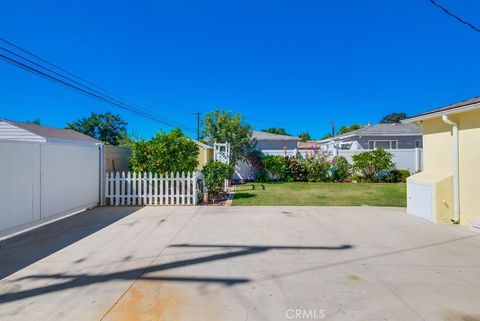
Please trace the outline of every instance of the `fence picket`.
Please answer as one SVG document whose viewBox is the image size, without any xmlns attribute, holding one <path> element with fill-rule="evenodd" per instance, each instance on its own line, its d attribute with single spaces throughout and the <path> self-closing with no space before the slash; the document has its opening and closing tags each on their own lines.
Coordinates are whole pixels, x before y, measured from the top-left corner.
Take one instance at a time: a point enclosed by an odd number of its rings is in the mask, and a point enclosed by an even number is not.
<svg viewBox="0 0 480 321">
<path fill-rule="evenodd" d="M 119 193 L 120 195 L 120 203 L 121 205 L 125 205 L 125 198 L 124 200 L 125 192 L 125 182 L 126 176 L 125 178 L 125 173 L 123 170 L 121 174 L 120 189 Z"/>
<path fill-rule="evenodd" d="M 168 193 L 170 196 L 170 198 L 168 204 L 173 205 L 175 202 L 175 196 L 174 192 L 175 182 L 173 172 L 170 172 L 170 175 L 168 180 L 170 181 L 170 187 Z"/>
<path fill-rule="evenodd" d="M 127 175 L 127 205 L 129 205 L 131 204 L 130 199 L 130 193 L 132 189 L 132 181 L 130 176 L 130 172 L 128 172 Z"/>
<path fill-rule="evenodd" d="M 119 175 L 120 175 L 118 171 L 115 174 L 115 205 L 119 205 L 119 187 L 120 179 Z"/>
<path fill-rule="evenodd" d="M 154 203 L 152 204 L 157 205 L 158 203 L 158 176 L 156 172 L 154 175 L 154 189 L 153 193 L 154 199 Z"/>
<path fill-rule="evenodd" d="M 191 203 L 191 201 L 190 196 L 191 198 L 190 191 L 190 187 L 191 179 L 190 172 L 187 172 L 186 183 L 186 199 L 187 205 L 190 205 Z"/>
<path fill-rule="evenodd" d="M 163 175 L 161 173 L 159 176 L 160 191 L 158 192 L 160 193 L 159 198 L 159 204 L 162 205 L 163 205 L 164 201 L 163 199 L 164 195 L 164 191 L 163 187 L 164 183 Z"/>
<path fill-rule="evenodd" d="M 148 183 L 148 204 L 151 205 L 153 204 L 152 191 L 153 193 L 152 188 L 153 190 L 152 174 L 153 173 L 149 172 Z"/>
</svg>

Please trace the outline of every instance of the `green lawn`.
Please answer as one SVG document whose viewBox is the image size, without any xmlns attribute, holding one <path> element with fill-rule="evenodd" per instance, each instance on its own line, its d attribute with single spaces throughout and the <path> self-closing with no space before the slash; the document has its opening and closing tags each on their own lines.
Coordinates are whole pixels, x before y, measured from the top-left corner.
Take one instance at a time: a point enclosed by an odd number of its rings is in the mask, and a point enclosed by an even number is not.
<svg viewBox="0 0 480 321">
<path fill-rule="evenodd" d="M 242 206 L 269 205 L 267 206 L 283 205 L 306 206 L 312 205 L 331 206 L 357 206 L 361 205 L 406 207 L 406 184 L 402 183 L 397 184 L 377 183 L 314 183 L 292 182 L 290 183 L 250 183 L 236 186 L 236 191 L 234 196 L 233 205 Z"/>
</svg>

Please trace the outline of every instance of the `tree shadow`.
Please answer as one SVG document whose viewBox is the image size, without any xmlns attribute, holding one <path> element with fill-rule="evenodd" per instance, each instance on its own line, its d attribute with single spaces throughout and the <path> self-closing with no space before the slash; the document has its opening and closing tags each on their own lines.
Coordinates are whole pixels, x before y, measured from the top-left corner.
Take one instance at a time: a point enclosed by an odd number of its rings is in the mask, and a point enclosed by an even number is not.
<svg viewBox="0 0 480 321">
<path fill-rule="evenodd" d="M 271 250 L 340 250 L 351 249 L 352 245 L 330 246 L 271 246 L 249 245 L 237 245 L 221 244 L 217 245 L 205 244 L 174 244 L 169 247 L 173 247 L 214 248 L 225 249 L 226 252 L 200 257 L 181 260 L 160 264 L 153 265 L 106 274 L 70 274 L 66 273 L 56 274 L 46 274 L 30 275 L 16 280 L 15 281 L 41 279 L 66 280 L 62 283 L 50 284 L 32 289 L 15 291 L 0 295 L 0 305 L 6 303 L 23 299 L 60 291 L 71 288 L 80 287 L 115 280 L 138 280 L 182 282 L 218 283 L 228 286 L 244 283 L 251 281 L 249 278 L 207 277 L 190 277 L 155 276 L 147 275 L 153 272 L 159 272 L 199 264 L 228 259 L 236 257 L 262 253 Z"/>
<path fill-rule="evenodd" d="M 101 207 L 79 213 L 71 216 L 18 235 L 12 238 L 0 242 L 0 280 L 22 269 L 27 266 L 52 254 L 94 233 L 139 210 L 142 207 Z"/>
<path fill-rule="evenodd" d="M 241 193 L 235 193 L 234 196 L 234 200 L 237 199 L 246 199 L 253 198 L 257 197 L 257 195 L 249 193 L 239 192 Z"/>
</svg>

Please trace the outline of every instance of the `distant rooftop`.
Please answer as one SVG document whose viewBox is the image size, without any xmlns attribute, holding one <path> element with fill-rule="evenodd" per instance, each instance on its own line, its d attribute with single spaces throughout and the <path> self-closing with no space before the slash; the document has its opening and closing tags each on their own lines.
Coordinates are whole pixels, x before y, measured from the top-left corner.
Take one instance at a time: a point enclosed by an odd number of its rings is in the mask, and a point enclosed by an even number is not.
<svg viewBox="0 0 480 321">
<path fill-rule="evenodd" d="M 260 131 L 253 131 L 252 138 L 253 138 L 257 140 L 284 140 L 282 141 L 288 140 L 292 140 L 299 141 L 302 139 L 300 138 L 295 136 L 281 135 Z"/>
<path fill-rule="evenodd" d="M 382 124 L 368 125 L 363 127 L 359 129 L 345 134 L 345 135 L 349 135 L 353 134 L 358 135 L 383 135 L 387 134 L 396 135 L 417 135 L 415 134 L 422 135 L 422 130 L 417 125 L 413 124 L 394 123 L 392 124 Z"/>
<path fill-rule="evenodd" d="M 335 136 L 335 138 L 344 138 L 352 136 L 388 136 L 386 135 L 398 136 L 422 135 L 422 131 L 420 127 L 414 124 L 394 123 L 392 124 L 383 124 L 367 125 L 357 130 L 352 131 L 341 135 Z M 322 140 L 322 142 L 328 141 L 332 138 Z"/>
<path fill-rule="evenodd" d="M 102 142 L 94 138 L 71 129 L 54 128 L 28 123 L 7 120 L 5 119 L 0 119 L 0 120 L 37 135 L 48 139 L 72 141 L 84 142 L 97 143 L 102 143 Z"/>
</svg>

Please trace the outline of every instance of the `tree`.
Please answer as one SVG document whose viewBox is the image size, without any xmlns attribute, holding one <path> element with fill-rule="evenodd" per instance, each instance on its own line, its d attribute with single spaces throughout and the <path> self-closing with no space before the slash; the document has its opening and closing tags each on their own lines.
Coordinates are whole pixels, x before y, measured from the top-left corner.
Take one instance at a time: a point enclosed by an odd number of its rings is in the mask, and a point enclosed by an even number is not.
<svg viewBox="0 0 480 321">
<path fill-rule="evenodd" d="M 35 125 L 41 125 L 41 121 L 40 118 L 36 118 L 30 121 L 24 121 L 27 123 Z"/>
<path fill-rule="evenodd" d="M 381 124 L 387 124 L 396 123 L 400 123 L 400 121 L 407 118 L 407 114 L 403 112 L 399 112 L 401 113 L 392 113 L 384 116 L 380 121 Z"/>
<path fill-rule="evenodd" d="M 284 128 L 280 128 L 272 127 L 271 128 L 263 129 L 260 131 L 265 132 L 280 135 L 292 136 L 289 133 L 288 134 Z"/>
<path fill-rule="evenodd" d="M 206 113 L 203 121 L 204 125 L 203 133 L 208 140 L 212 142 L 224 143 L 225 142 L 230 143 L 230 161 L 233 165 L 238 160 L 246 158 L 254 145 L 252 141 L 252 131 L 251 127 L 244 119 L 244 115 L 237 113 L 234 114 L 223 110 L 216 110 L 212 112 Z"/>
<path fill-rule="evenodd" d="M 67 124 L 66 128 L 75 130 L 84 134 L 95 138 L 102 141 L 106 144 L 111 145 L 118 145 L 120 139 L 126 135 L 126 129 L 127 123 L 118 116 L 110 112 L 102 114 L 92 112 L 90 116 Z"/>
<path fill-rule="evenodd" d="M 130 164 L 133 171 L 140 172 L 164 173 L 173 172 L 191 172 L 198 166 L 198 157 L 199 149 L 195 142 L 190 139 L 179 129 L 174 129 L 169 133 L 159 132 L 149 141 L 143 139 L 133 142 L 132 149 L 132 155 L 130 159 Z"/>
<path fill-rule="evenodd" d="M 302 139 L 303 142 L 304 140 L 304 142 L 312 139 L 311 138 L 311 137 L 309 133 L 307 132 L 303 132 L 299 134 L 298 133 L 298 137 Z"/>
<path fill-rule="evenodd" d="M 332 133 L 328 133 L 324 135 L 320 140 L 324 140 L 327 139 L 332 138 Z"/>
<path fill-rule="evenodd" d="M 342 135 L 352 131 L 357 130 L 363 127 L 363 126 L 357 124 L 353 124 L 349 126 L 343 126 L 337 131 L 335 135 Z M 332 137 L 332 133 L 327 133 L 326 135 L 321 138 L 321 140 L 327 139 Z"/>
<path fill-rule="evenodd" d="M 357 124 L 353 124 L 349 126 L 343 126 L 338 130 L 336 135 L 342 135 L 352 131 L 357 130 L 363 127 L 363 126 Z"/>
</svg>

